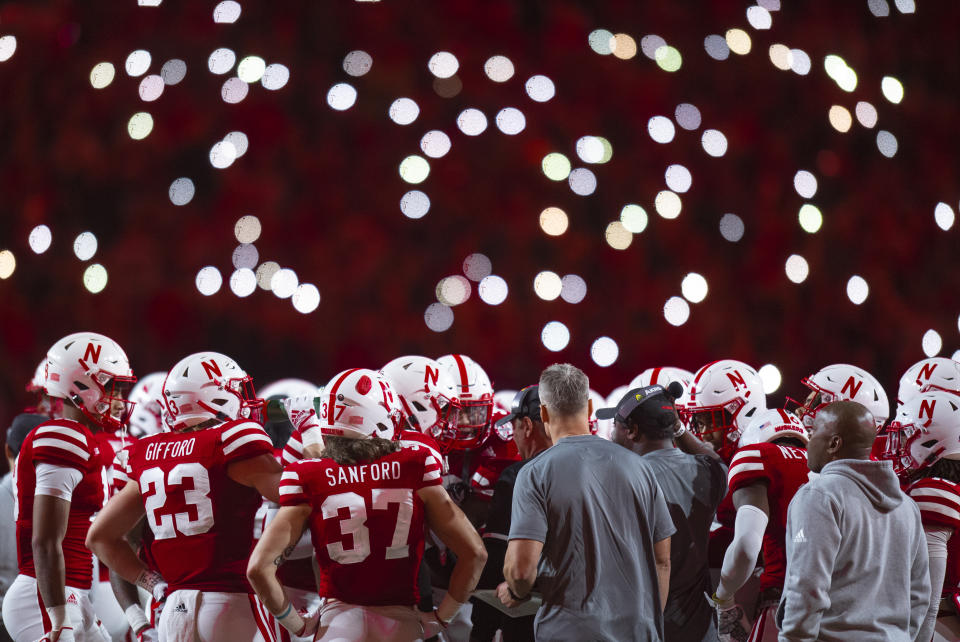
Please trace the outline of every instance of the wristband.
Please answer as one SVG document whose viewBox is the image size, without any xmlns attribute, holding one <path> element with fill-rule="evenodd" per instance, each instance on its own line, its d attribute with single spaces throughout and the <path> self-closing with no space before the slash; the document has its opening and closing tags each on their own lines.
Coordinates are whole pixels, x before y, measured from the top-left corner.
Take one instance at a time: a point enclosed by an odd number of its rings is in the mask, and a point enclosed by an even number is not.
<svg viewBox="0 0 960 642">
<path fill-rule="evenodd" d="M 51 623 L 51 630 L 59 630 L 63 628 L 71 628 L 71 622 L 68 614 L 66 610 L 66 605 L 45 608 Z"/>
<path fill-rule="evenodd" d="M 295 636 L 299 636 L 305 628 L 306 623 L 294 607 L 293 609 L 292 603 L 288 602 L 286 609 L 280 614 L 274 614 L 275 620 Z"/>
<path fill-rule="evenodd" d="M 688 431 L 687 427 L 681 423 L 679 423 L 679 427 L 674 431 L 673 435 L 673 439 L 677 439 L 679 438 Z"/>
<path fill-rule="evenodd" d="M 508 586 L 508 592 L 512 599 L 517 600 L 515 601 L 522 602 L 528 600 L 530 597 L 529 593 L 526 597 L 521 597 L 515 594 L 513 590 Z"/>
<path fill-rule="evenodd" d="M 435 610 L 436 617 L 443 623 L 444 627 L 454 618 L 463 604 L 455 599 L 449 592 L 442 599 L 440 604 Z"/>
<path fill-rule="evenodd" d="M 140 633 L 142 629 L 150 627 L 150 624 L 142 608 L 139 605 L 135 604 L 128 607 L 125 611 L 125 616 L 129 625 L 131 630 L 136 634 Z"/>
</svg>

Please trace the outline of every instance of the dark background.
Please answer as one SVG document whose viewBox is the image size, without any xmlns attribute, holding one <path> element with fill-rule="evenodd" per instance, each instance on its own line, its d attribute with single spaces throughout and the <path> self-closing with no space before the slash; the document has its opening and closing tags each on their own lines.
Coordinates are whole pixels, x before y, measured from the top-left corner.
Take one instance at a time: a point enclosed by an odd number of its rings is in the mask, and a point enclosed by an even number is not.
<svg viewBox="0 0 960 642">
<path fill-rule="evenodd" d="M 943 335 L 945 357 L 958 347 L 957 227 L 945 233 L 933 223 L 937 201 L 957 207 L 960 3 L 919 1 L 917 13 L 874 17 L 865 1 L 785 1 L 768 32 L 751 29 L 744 15 L 750 2 L 716 1 L 385 2 L 244 1 L 236 24 L 213 23 L 214 2 L 165 0 L 159 8 L 137 7 L 134 1 L 30 1 L 0 3 L 0 34 L 18 38 L 15 56 L 0 65 L 0 246 L 15 253 L 18 269 L 0 287 L 0 416 L 5 424 L 24 402 L 23 387 L 50 343 L 81 328 L 105 333 L 124 345 L 138 374 L 165 369 L 189 352 L 212 348 L 232 355 L 262 384 L 285 375 L 323 382 L 342 367 L 378 366 L 403 353 L 467 352 L 485 366 L 497 388 L 520 388 L 550 362 L 566 359 L 584 368 L 603 395 L 650 365 L 676 365 L 693 370 L 709 360 L 728 357 L 779 366 L 785 381 L 771 403 L 799 393 L 799 378 L 831 362 L 851 362 L 876 373 L 894 401 L 899 373 L 922 356 L 921 337 L 931 327 Z M 316 312 L 304 315 L 263 289 L 242 300 L 229 291 L 235 220 L 254 213 L 265 225 L 257 250 L 318 286 L 324 298 Z M 440 278 L 460 272 L 461 261 L 472 252 L 484 252 L 511 288 L 507 302 L 493 308 L 474 296 L 454 309 L 455 323 L 443 334 L 427 330 L 422 316 Z M 219 98 L 224 79 L 207 71 L 207 56 L 219 46 L 289 66 L 291 81 L 277 92 L 253 84 L 245 101 L 231 106 Z M 593 196 L 581 197 L 542 176 L 540 159 L 559 150 L 580 166 L 573 144 L 588 133 L 607 137 L 614 147 L 612 162 L 591 167 L 600 182 Z M 397 164 L 434 128 L 447 131 L 454 145 L 420 187 L 433 201 L 426 218 L 411 221 L 400 214 L 399 199 L 411 187 L 399 179 Z M 681 71 L 667 74 L 641 53 L 631 61 L 597 55 L 586 38 L 597 27 L 640 37 L 657 33 L 684 55 Z M 127 54 L 142 47 L 152 53 L 151 74 L 172 57 L 187 61 L 187 77 L 151 104 L 138 99 L 139 81 L 122 71 Z M 679 329 L 666 324 L 661 308 L 690 270 L 706 275 L 711 292 Z M 583 303 L 543 302 L 532 293 L 533 276 L 545 269 L 584 276 L 590 289 Z M 652 203 L 672 162 L 688 166 L 694 178 L 678 220 L 657 217 Z M 629 201 L 643 205 L 651 222 L 625 252 L 604 243 L 604 228 Z M 704 125 L 660 146 L 645 131 L 649 117 L 671 116 L 680 102 L 700 108 Z M 109 270 L 109 286 L 96 296 L 82 287 L 84 264 L 72 254 L 73 238 L 86 229 L 96 234 L 101 245 L 94 259 Z M 809 236 L 796 223 L 802 200 L 791 184 L 798 169 L 810 169 L 820 180 L 813 202 L 825 213 L 822 231 Z M 463 90 L 451 99 L 436 95 L 426 61 L 442 49 L 458 56 Z M 831 104 L 853 108 L 862 99 L 879 109 L 879 126 L 837 133 L 826 119 Z M 704 37 L 743 27 L 754 41 L 750 54 L 716 62 L 704 52 Z M 249 135 L 249 151 L 226 170 L 210 167 L 210 146 L 234 129 Z M 766 51 L 774 41 L 805 50 L 814 63 L 807 77 L 773 67 Z M 850 95 L 824 74 L 824 55 L 841 54 L 860 78 Z M 538 227 L 539 213 L 549 204 L 564 208 L 572 221 L 566 235 L 548 238 Z M 551 319 L 565 322 L 573 335 L 567 349 L 553 354 L 541 345 L 540 330 Z M 422 110 L 416 123 L 402 128 L 387 118 L 388 105 L 401 95 L 415 99 Z M 525 96 L 524 79 L 540 72 L 556 82 L 557 97 L 541 105 Z M 490 127 L 476 138 L 458 132 L 454 119 L 467 106 L 484 110 Z M 343 113 L 326 106 L 327 89 L 344 80 L 358 88 L 357 105 Z M 497 85 L 483 74 L 483 62 L 493 54 L 507 55 L 517 68 L 513 80 Z M 504 136 L 492 118 L 505 105 L 523 110 L 528 126 L 519 136 Z M 621 357 L 603 369 L 590 360 L 590 345 L 601 334 L 617 340 Z M 193 282 L 200 266 L 219 266 L 225 286 L 210 298 L 199 295 Z M 371 73 L 352 79 L 341 68 L 344 55 L 357 48 L 373 55 Z M 709 158 L 699 144 L 703 128 L 721 129 L 730 143 L 724 158 Z M 184 208 L 171 205 L 167 188 L 181 175 L 194 179 L 197 195 Z M 127 136 L 127 120 L 141 109 L 154 115 L 154 132 L 139 142 Z M 738 244 L 721 238 L 717 221 L 729 211 L 743 218 L 747 232 Z M 811 276 L 799 286 L 787 281 L 783 261 L 795 252 L 809 260 Z M 29 251 L 28 233 L 41 222 L 53 229 L 53 246 L 42 256 Z M 100 60 L 114 63 L 118 76 L 107 89 L 92 89 L 89 72 Z M 858 307 L 846 297 L 846 282 L 853 273 L 867 278 L 871 295 Z M 892 106 L 879 91 L 885 74 L 903 81 L 906 99 Z M 892 160 L 879 154 L 874 138 L 881 128 L 895 133 L 900 149 Z"/>
</svg>

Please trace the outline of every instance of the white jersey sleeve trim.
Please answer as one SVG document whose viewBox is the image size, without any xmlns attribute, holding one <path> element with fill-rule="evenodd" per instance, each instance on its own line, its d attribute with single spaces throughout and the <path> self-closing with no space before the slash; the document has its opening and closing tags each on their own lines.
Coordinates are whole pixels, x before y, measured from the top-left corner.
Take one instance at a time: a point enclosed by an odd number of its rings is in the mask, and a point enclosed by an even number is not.
<svg viewBox="0 0 960 642">
<path fill-rule="evenodd" d="M 272 445 L 272 443 L 267 435 L 261 432 L 262 433 L 254 433 L 234 440 L 224 447 L 223 452 L 228 455 L 239 448 L 249 443 L 256 442 L 264 442 L 269 445 Z"/>
<path fill-rule="evenodd" d="M 441 475 L 439 470 L 436 470 L 425 473 L 423 477 L 423 482 L 427 482 L 435 480 L 440 479 Z"/>
<path fill-rule="evenodd" d="M 914 497 L 936 497 L 948 500 L 953 506 L 960 506 L 960 497 L 956 494 L 958 493 L 930 487 L 919 487 L 910 491 L 910 495 Z"/>
<path fill-rule="evenodd" d="M 36 480 L 35 495 L 47 495 L 70 501 L 74 490 L 83 478 L 83 473 L 74 468 L 45 463 L 40 463 L 36 468 Z"/>
<path fill-rule="evenodd" d="M 255 429 L 262 430 L 262 427 L 258 424 L 254 422 L 243 422 L 243 423 L 223 431 L 221 437 L 224 442 L 228 441 L 235 435 L 246 430 Z"/>
<path fill-rule="evenodd" d="M 62 439 L 54 437 L 35 439 L 33 443 L 34 448 L 47 447 L 60 449 L 70 453 L 86 461 L 90 459 L 90 453 L 74 444 Z"/>
<path fill-rule="evenodd" d="M 960 521 L 960 512 L 954 509 L 945 506 L 941 504 L 931 502 L 917 501 L 917 505 L 920 511 L 924 511 L 932 513 L 936 513 L 957 521 Z"/>
<path fill-rule="evenodd" d="M 279 487 L 279 495 L 292 495 L 303 494 L 304 491 L 302 486 L 292 485 L 284 485 Z"/>
<path fill-rule="evenodd" d="M 735 454 L 731 462 L 731 465 L 735 465 L 741 460 L 749 458 L 758 458 L 762 457 L 761 451 L 758 449 L 743 449 Z"/>
<path fill-rule="evenodd" d="M 737 474 L 752 471 L 761 471 L 765 469 L 763 463 L 739 463 L 730 468 L 728 475 L 728 479 L 732 480 Z"/>
<path fill-rule="evenodd" d="M 60 435 L 72 438 L 86 445 L 88 444 L 86 437 L 80 432 L 71 428 L 63 426 L 47 426 L 37 429 L 36 435 L 49 434 Z"/>
</svg>

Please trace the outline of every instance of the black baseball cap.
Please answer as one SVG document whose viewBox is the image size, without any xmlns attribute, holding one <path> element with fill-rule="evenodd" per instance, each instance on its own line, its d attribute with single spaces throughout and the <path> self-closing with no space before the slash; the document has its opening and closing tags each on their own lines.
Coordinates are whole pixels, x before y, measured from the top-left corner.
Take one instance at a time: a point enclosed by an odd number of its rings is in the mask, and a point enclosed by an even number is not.
<svg viewBox="0 0 960 642">
<path fill-rule="evenodd" d="M 640 418 L 656 419 L 668 414 L 675 415 L 674 400 L 683 394 L 683 386 L 677 382 L 673 382 L 666 388 L 660 385 L 654 385 L 628 390 L 615 407 L 598 409 L 596 415 L 598 419 L 614 419 L 626 424 L 631 417 L 637 422 Z"/>
<path fill-rule="evenodd" d="M 39 425 L 49 420 L 49 416 L 27 413 L 21 413 L 15 417 L 7 431 L 6 436 L 6 443 L 14 454 L 18 453 L 27 435 Z"/>
<path fill-rule="evenodd" d="M 497 427 L 516 418 L 528 417 L 536 421 L 541 421 L 540 410 L 540 403 L 538 391 L 538 385 L 530 385 L 520 390 L 515 396 L 511 404 L 511 413 L 496 421 Z"/>
</svg>

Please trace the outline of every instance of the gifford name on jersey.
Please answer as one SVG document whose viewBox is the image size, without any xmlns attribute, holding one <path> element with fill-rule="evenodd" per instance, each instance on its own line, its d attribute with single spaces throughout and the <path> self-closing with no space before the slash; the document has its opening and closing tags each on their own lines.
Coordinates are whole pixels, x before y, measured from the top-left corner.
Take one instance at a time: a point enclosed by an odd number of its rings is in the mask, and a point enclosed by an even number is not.
<svg viewBox="0 0 960 642">
<path fill-rule="evenodd" d="M 358 466 L 329 468 L 325 472 L 329 485 L 366 483 L 368 479 L 372 481 L 391 480 L 399 480 L 401 475 L 401 467 L 399 461 L 378 461 Z"/>
<path fill-rule="evenodd" d="M 195 446 L 196 438 L 192 438 L 187 440 L 177 441 L 168 441 L 156 443 L 151 443 L 146 447 L 144 455 L 145 459 L 150 460 L 185 457 L 192 454 Z"/>
</svg>

